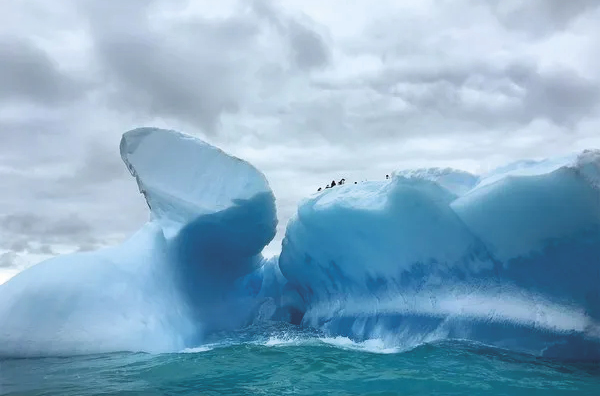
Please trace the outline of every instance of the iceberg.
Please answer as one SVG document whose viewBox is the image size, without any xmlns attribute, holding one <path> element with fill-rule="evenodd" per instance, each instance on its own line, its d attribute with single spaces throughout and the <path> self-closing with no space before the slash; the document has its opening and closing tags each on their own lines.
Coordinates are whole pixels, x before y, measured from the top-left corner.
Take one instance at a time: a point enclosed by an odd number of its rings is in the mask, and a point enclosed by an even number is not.
<svg viewBox="0 0 600 396">
<path fill-rule="evenodd" d="M 308 303 L 346 296 L 375 295 L 392 290 L 403 291 L 424 288 L 424 274 L 437 274 L 427 279 L 428 284 L 445 284 L 445 279 L 452 273 L 466 274 L 493 265 L 485 246 L 474 236 L 450 206 L 455 196 L 437 184 L 428 180 L 395 177 L 389 182 L 367 182 L 360 185 L 342 185 L 302 202 L 297 214 L 288 225 L 280 258 L 280 267 L 283 274 Z"/>
<path fill-rule="evenodd" d="M 122 159 L 134 177 L 150 208 L 150 221 L 123 245 L 98 251 L 61 256 L 31 267 L 0 286 L 0 355 L 21 356 L 132 351 L 166 352 L 179 350 L 198 343 L 207 331 L 240 326 L 249 321 L 256 304 L 252 296 L 257 294 L 250 283 L 239 280 L 263 266 L 262 249 L 274 237 L 277 222 L 274 197 L 265 176 L 249 164 L 197 139 L 176 132 L 151 128 L 141 128 L 124 133 L 120 147 Z"/>
<path fill-rule="evenodd" d="M 527 290 L 576 304 L 595 320 L 600 318 L 600 151 L 589 150 L 575 156 L 537 162 L 518 163 L 487 175 L 469 192 L 452 203 L 452 207 L 473 233 L 483 241 L 493 255 L 502 265 L 500 276 Z"/>
<path fill-rule="evenodd" d="M 519 162 L 481 176 L 469 176 L 459 171 L 428 169 L 399 172 L 390 180 L 343 186 L 314 195 L 301 203 L 296 216 L 289 222 L 280 257 L 280 270 L 299 295 L 289 307 L 289 311 L 298 311 L 301 323 L 360 340 L 382 338 L 395 346 L 452 338 L 470 340 L 543 356 L 569 359 L 600 358 L 600 151 L 586 151 L 578 155 L 554 160 Z"/>
<path fill-rule="evenodd" d="M 121 245 L 97 251 L 60 256 L 31 267 L 0 286 L 0 356 L 48 356 L 123 351 L 172 352 L 197 347 L 216 334 L 279 320 L 316 329 L 326 335 L 347 337 L 358 342 L 378 338 L 385 348 L 406 348 L 443 339 L 463 339 L 546 357 L 565 359 L 600 359 L 600 150 L 591 150 L 561 158 L 513 163 L 482 175 L 440 168 L 397 171 L 389 180 L 337 186 L 305 198 L 287 225 L 280 255 L 266 259 L 260 252 L 275 236 L 277 221 L 275 198 L 264 175 L 250 164 L 200 140 L 174 131 L 143 127 L 124 133 L 120 146 L 121 156 L 149 206 L 150 219 L 139 231 Z"/>
</svg>

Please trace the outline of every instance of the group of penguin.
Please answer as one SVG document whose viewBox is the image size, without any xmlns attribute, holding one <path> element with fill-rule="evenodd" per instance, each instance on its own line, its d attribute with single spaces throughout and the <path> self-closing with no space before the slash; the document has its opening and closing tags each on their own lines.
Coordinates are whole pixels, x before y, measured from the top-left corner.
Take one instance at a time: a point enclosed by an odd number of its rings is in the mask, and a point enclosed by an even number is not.
<svg viewBox="0 0 600 396">
<path fill-rule="evenodd" d="M 346 183 L 346 179 L 344 178 L 343 178 L 336 183 L 335 179 L 334 181 L 333 179 L 330 185 L 329 183 L 325 188 L 326 189 L 332 188 L 336 186 L 337 185 L 342 185 Z M 323 190 L 323 188 L 319 187 L 317 191 L 319 192 Z M 389 175 L 386 175 L 386 179 L 390 179 Z M 355 180 L 354 184 L 358 184 Z"/>
</svg>

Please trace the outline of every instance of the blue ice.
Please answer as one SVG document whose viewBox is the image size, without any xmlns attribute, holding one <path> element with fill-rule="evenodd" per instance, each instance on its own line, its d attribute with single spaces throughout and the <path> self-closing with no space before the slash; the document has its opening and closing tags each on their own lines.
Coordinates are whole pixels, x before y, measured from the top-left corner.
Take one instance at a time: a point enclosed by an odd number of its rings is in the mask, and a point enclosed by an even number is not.
<svg viewBox="0 0 600 396">
<path fill-rule="evenodd" d="M 200 140 L 177 132 L 152 128 L 139 128 L 123 134 L 120 154 L 149 206 L 150 221 L 122 245 L 98 251 L 61 256 L 28 268 L 0 287 L 0 355 L 27 356 L 126 351 L 169 352 L 197 346 L 211 333 L 240 328 L 265 321 L 285 321 L 358 340 L 378 338 L 388 347 L 408 347 L 442 339 L 466 339 L 536 355 L 566 359 L 600 359 L 600 150 L 590 150 L 560 158 L 537 161 L 520 161 L 480 176 L 452 169 L 420 169 L 396 172 L 391 179 L 338 186 L 305 198 L 288 224 L 280 255 L 266 260 L 260 252 L 274 238 L 277 220 L 274 196 L 264 175 L 250 164 Z"/>
</svg>

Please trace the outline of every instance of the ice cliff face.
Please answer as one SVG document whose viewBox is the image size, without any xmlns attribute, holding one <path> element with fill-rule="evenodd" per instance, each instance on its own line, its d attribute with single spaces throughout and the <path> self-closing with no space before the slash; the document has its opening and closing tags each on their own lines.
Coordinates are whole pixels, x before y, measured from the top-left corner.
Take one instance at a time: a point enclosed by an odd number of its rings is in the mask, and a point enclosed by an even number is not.
<svg viewBox="0 0 600 396">
<path fill-rule="evenodd" d="M 519 162 L 479 176 L 449 169 L 427 169 L 397 172 L 391 180 L 338 186 L 304 199 L 287 228 L 280 256 L 265 260 L 259 252 L 273 239 L 277 222 L 274 197 L 264 176 L 251 165 L 197 139 L 171 131 L 143 127 L 123 134 L 120 153 L 150 207 L 150 220 L 137 234 L 119 246 L 94 252 L 63 256 L 35 265 L 0 287 L 0 355 L 22 356 L 121 351 L 171 352 L 201 344 L 207 334 L 272 319 L 311 326 L 334 335 L 346 335 L 356 339 L 379 338 L 392 346 L 413 346 L 418 343 L 449 338 L 466 339 L 549 357 L 600 360 L 600 151 L 587 151 L 577 155 L 552 160 Z"/>
</svg>

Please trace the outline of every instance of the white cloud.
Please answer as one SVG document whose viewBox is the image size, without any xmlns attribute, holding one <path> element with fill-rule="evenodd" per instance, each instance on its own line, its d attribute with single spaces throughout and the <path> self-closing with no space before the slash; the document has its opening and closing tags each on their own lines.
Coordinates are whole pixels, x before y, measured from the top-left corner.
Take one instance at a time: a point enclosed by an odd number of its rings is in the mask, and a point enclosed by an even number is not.
<svg viewBox="0 0 600 396">
<path fill-rule="evenodd" d="M 0 248 L 23 259 L 22 267 L 38 254 L 32 246 L 46 246 L 53 251 L 85 249 L 119 240 L 133 232 L 147 217 L 146 208 L 118 155 L 120 133 L 142 124 L 178 129 L 197 135 L 251 162 L 266 173 L 276 193 L 280 218 L 279 238 L 270 248 L 273 252 L 299 199 L 334 179 L 358 180 L 380 178 L 394 169 L 427 166 L 451 166 L 479 172 L 513 159 L 548 156 L 599 146 L 600 106 L 600 4 L 592 0 L 479 1 L 473 0 L 356 1 L 349 3 L 341 0 L 231 1 L 135 0 L 114 3 L 100 0 L 69 0 L 58 3 L 37 0 L 0 3 L 0 176 L 3 181 L 0 217 L 13 220 L 0 223 Z"/>
</svg>

